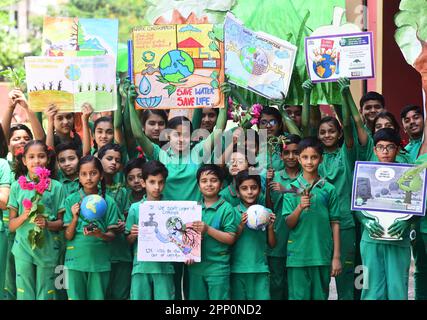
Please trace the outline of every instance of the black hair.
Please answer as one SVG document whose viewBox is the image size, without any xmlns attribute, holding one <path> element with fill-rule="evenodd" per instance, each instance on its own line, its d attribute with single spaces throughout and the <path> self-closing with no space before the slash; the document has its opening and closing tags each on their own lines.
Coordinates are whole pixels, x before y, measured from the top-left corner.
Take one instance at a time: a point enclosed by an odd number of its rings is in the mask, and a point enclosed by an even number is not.
<svg viewBox="0 0 427 320">
<path fill-rule="evenodd" d="M 157 115 L 161 117 L 165 122 L 166 127 L 168 123 L 168 118 L 167 113 L 163 110 L 151 109 L 147 109 L 146 111 L 145 109 L 141 116 L 141 123 L 144 128 L 146 122 L 152 114 L 153 115 Z"/>
<path fill-rule="evenodd" d="M 71 142 L 69 143 L 62 143 L 58 144 L 55 148 L 56 155 L 59 156 L 60 153 L 67 150 L 73 150 L 75 151 L 78 158 L 82 158 L 82 154 L 81 150 L 75 143 Z"/>
<path fill-rule="evenodd" d="M 299 144 L 301 140 L 301 137 L 298 135 L 294 134 L 290 134 L 285 138 L 288 140 L 287 144 Z"/>
<path fill-rule="evenodd" d="M 325 123 L 332 123 L 335 127 L 339 133 L 342 133 L 342 128 L 339 122 L 335 117 L 330 116 L 326 116 L 322 118 L 319 123 L 319 129 L 321 125 Z"/>
<path fill-rule="evenodd" d="M 203 108 L 202 110 L 202 114 L 204 110 L 213 110 L 216 114 L 217 117 L 219 113 L 219 108 L 215 108 L 211 107 L 209 109 L 209 107 L 207 108 Z"/>
<path fill-rule="evenodd" d="M 101 161 L 105 155 L 107 151 L 111 150 L 115 151 L 119 153 L 121 158 L 122 158 L 121 149 L 119 144 L 111 143 L 109 143 L 105 145 L 98 150 L 98 157 Z"/>
<path fill-rule="evenodd" d="M 282 117 L 280 111 L 276 108 L 269 106 L 263 106 L 260 118 L 265 114 L 266 115 L 270 115 L 274 117 L 278 122 L 278 125 L 280 129 L 279 131 L 280 133 L 283 132 L 283 124 Z"/>
<path fill-rule="evenodd" d="M 6 141 L 2 127 L 2 125 L 0 122 L 0 158 L 6 158 L 8 151 L 8 145 Z"/>
<path fill-rule="evenodd" d="M 379 119 L 381 119 L 386 118 L 390 120 L 393 126 L 395 131 L 398 132 L 400 131 L 400 127 L 399 124 L 394 116 L 391 112 L 387 111 L 382 111 L 376 116 L 373 122 L 372 133 L 373 136 L 375 133 L 375 126 Z"/>
<path fill-rule="evenodd" d="M 243 170 L 238 173 L 235 178 L 236 186 L 236 190 L 239 190 L 240 185 L 244 182 L 248 180 L 253 180 L 256 182 L 260 189 L 261 189 L 261 179 L 259 175 L 251 175 L 249 172 L 249 170 Z"/>
<path fill-rule="evenodd" d="M 126 178 L 127 178 L 128 175 L 130 171 L 131 171 L 134 169 L 141 169 L 141 171 L 145 161 L 146 163 L 145 158 L 136 158 L 134 159 L 130 159 L 132 160 L 128 161 L 123 170 L 123 172 Z"/>
<path fill-rule="evenodd" d="M 145 182 L 151 174 L 151 176 L 156 176 L 160 173 L 165 180 L 166 180 L 168 176 L 168 171 L 164 164 L 156 160 L 152 160 L 143 164 L 142 169 L 142 178 Z"/>
<path fill-rule="evenodd" d="M 380 141 L 385 141 L 393 143 L 397 146 L 401 146 L 401 138 L 399 133 L 394 130 L 390 128 L 383 128 L 376 132 L 373 137 L 374 143 L 374 147 Z"/>
<path fill-rule="evenodd" d="M 12 137 L 15 131 L 24 130 L 29 136 L 31 141 L 32 140 L 34 139 L 33 135 L 31 131 L 26 125 L 22 124 L 15 124 L 10 128 L 9 133 L 9 142 Z"/>
<path fill-rule="evenodd" d="M 98 125 L 102 122 L 109 122 L 114 125 L 113 120 L 111 117 L 104 116 L 99 118 L 94 122 L 93 130 L 93 134 L 95 132 Z M 98 146 L 94 138 L 93 140 L 93 145 L 95 150 L 99 149 L 98 148 Z"/>
<path fill-rule="evenodd" d="M 92 155 L 87 155 L 85 156 L 79 160 L 78 164 L 77 171 L 80 172 L 81 166 L 88 163 L 94 163 L 95 168 L 102 174 L 104 171 L 103 172 L 103 167 L 101 161 L 96 157 Z M 103 177 L 102 176 L 100 180 L 101 190 L 101 194 L 103 198 L 105 198 L 106 192 L 106 185 Z M 80 188 L 84 188 L 83 187 L 79 181 Z"/>
<path fill-rule="evenodd" d="M 362 97 L 360 101 L 360 110 L 362 110 L 364 104 L 368 101 L 372 100 L 376 100 L 380 101 L 381 105 L 385 108 L 385 101 L 384 96 L 378 93 L 378 92 L 371 91 L 362 96 Z"/>
<path fill-rule="evenodd" d="M 198 169 L 197 174 L 197 182 L 200 183 L 200 178 L 202 174 L 206 172 L 206 173 L 215 175 L 220 181 L 222 183 L 224 180 L 225 176 L 224 172 L 222 168 L 214 164 L 204 164 Z"/>
<path fill-rule="evenodd" d="M 305 149 L 309 148 L 313 148 L 319 155 L 323 155 L 323 149 L 321 141 L 316 137 L 310 137 L 302 139 L 298 145 L 298 151 L 300 155 Z"/>
<path fill-rule="evenodd" d="M 41 145 L 47 157 L 48 161 L 46 167 L 51 173 L 50 177 L 55 180 L 56 176 L 56 171 L 55 152 L 50 148 L 41 140 L 31 140 L 23 147 L 23 152 L 17 155 L 15 159 L 14 167 L 15 177 L 16 181 L 21 175 L 26 175 L 28 172 L 28 168 L 24 165 L 23 160 L 31 146 Z"/>
<path fill-rule="evenodd" d="M 402 109 L 400 115 L 402 121 L 410 111 L 414 111 L 414 112 L 423 116 L 424 116 L 423 110 L 422 110 L 420 106 L 414 105 L 407 105 Z"/>
<path fill-rule="evenodd" d="M 191 122 L 187 117 L 183 116 L 176 116 L 178 117 L 174 117 L 168 121 L 167 128 L 170 129 L 175 129 L 179 126 L 181 125 L 183 126 L 189 124 L 190 128 L 190 133 L 194 132 L 193 131 L 193 127 Z"/>
<path fill-rule="evenodd" d="M 284 105 L 283 109 L 284 107 L 285 111 L 287 108 L 295 106 L 296 107 L 300 108 L 301 111 L 302 109 L 302 105 Z"/>
</svg>

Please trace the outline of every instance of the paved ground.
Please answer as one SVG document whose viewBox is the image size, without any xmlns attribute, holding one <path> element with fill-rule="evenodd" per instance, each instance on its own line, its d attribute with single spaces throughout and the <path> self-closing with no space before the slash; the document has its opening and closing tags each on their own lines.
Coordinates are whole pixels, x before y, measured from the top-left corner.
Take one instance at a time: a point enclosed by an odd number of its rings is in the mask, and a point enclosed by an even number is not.
<svg viewBox="0 0 427 320">
<path fill-rule="evenodd" d="M 414 262 L 412 259 L 411 263 L 411 267 L 410 269 L 409 280 L 408 299 L 410 300 L 414 300 Z M 330 291 L 329 300 L 335 300 L 337 299 L 337 295 L 336 291 L 335 282 L 336 281 L 332 280 L 330 286 Z"/>
</svg>

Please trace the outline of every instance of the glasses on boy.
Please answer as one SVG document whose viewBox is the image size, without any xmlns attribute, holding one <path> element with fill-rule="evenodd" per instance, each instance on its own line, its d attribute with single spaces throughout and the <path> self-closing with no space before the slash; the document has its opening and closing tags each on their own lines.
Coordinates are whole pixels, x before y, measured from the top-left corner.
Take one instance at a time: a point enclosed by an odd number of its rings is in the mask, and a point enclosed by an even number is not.
<svg viewBox="0 0 427 320">
<path fill-rule="evenodd" d="M 383 151 L 391 152 L 396 150 L 397 148 L 397 146 L 393 144 L 390 144 L 386 146 L 382 145 L 378 145 L 374 148 L 379 152 L 385 152 Z"/>
</svg>

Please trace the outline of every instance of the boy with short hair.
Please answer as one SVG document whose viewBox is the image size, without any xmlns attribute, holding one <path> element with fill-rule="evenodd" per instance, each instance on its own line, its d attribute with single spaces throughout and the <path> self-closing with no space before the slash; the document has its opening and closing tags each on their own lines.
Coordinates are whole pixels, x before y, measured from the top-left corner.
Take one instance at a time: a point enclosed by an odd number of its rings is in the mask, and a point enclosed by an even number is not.
<svg viewBox="0 0 427 320">
<path fill-rule="evenodd" d="M 270 214 L 268 226 L 263 230 L 254 230 L 247 227 L 246 223 L 248 219 L 248 208 L 256 204 L 261 191 L 261 180 L 259 175 L 251 175 L 245 170 L 238 173 L 236 177 L 236 186 L 240 202 L 234 209 L 237 221 L 241 221 L 240 222 L 236 236 L 236 241 L 232 247 L 231 262 L 231 295 L 233 300 L 270 300 L 270 284 L 268 264 L 266 254 L 268 246 L 272 248 L 276 245 L 276 241 L 274 227 L 275 215 L 268 209 L 266 209 Z"/>
<path fill-rule="evenodd" d="M 408 105 L 403 108 L 400 114 L 403 128 L 408 135 L 410 139 L 409 144 L 404 148 L 408 152 L 411 160 L 413 162 L 417 159 L 420 149 L 422 143 L 422 139 L 424 128 L 424 116 L 421 107 L 414 105 Z"/>
<path fill-rule="evenodd" d="M 361 298 L 364 300 L 408 300 L 408 286 L 409 272 L 411 257 L 409 232 L 410 224 L 418 220 L 417 216 L 405 221 L 399 220 L 393 223 L 388 229 L 388 233 L 392 236 L 401 236 L 402 240 L 389 241 L 379 239 L 384 233 L 383 227 L 376 221 L 363 215 L 360 211 L 356 211 L 356 215 L 363 227 L 362 239 L 360 245 L 362 261 L 363 265 L 367 271 L 367 275 L 364 279 L 364 284 Z M 399 150 L 400 142 L 400 136 L 396 131 L 390 128 L 385 128 L 376 132 L 374 136 L 374 151 L 380 162 L 394 163 Z"/>
<path fill-rule="evenodd" d="M 208 164 L 200 167 L 197 173 L 197 179 L 200 190 L 203 196 L 202 205 L 202 221 L 193 222 L 192 226 L 194 230 L 202 234 L 201 253 L 201 263 L 194 263 L 188 260 L 189 288 L 189 300 L 230 300 L 230 257 L 231 247 L 235 241 L 238 223 L 235 218 L 233 207 L 223 199 L 219 197 L 219 194 L 224 177 L 222 169 L 216 165 Z"/>
<path fill-rule="evenodd" d="M 323 149 L 319 140 L 315 138 L 306 138 L 300 142 L 298 148 L 299 160 L 303 173 L 291 185 L 300 193 L 288 194 L 283 198 L 283 209 L 282 213 L 286 218 L 286 223 L 290 230 L 287 250 L 288 254 L 287 260 L 289 296 L 289 300 L 327 300 L 329 295 L 329 284 L 331 276 L 335 277 L 341 273 L 339 222 L 340 216 L 335 187 L 323 179 L 318 175 L 318 167 L 322 160 Z"/>
<path fill-rule="evenodd" d="M 126 165 L 123 170 L 128 188 L 127 191 L 127 200 L 129 204 L 134 204 L 132 203 L 138 202 L 144 197 L 145 191 L 143 187 L 141 182 L 142 176 L 142 167 L 145 162 L 145 158 L 137 158 L 129 161 Z"/>
<path fill-rule="evenodd" d="M 78 169 L 78 161 L 82 156 L 81 149 L 73 143 L 62 143 L 57 145 L 55 149 L 58 165 L 60 169 L 58 172 L 58 180 L 63 184 L 65 195 L 70 195 L 73 193 L 78 191 L 80 187 L 79 185 L 78 174 L 77 167 Z"/>
<path fill-rule="evenodd" d="M 373 126 L 373 122 L 376 116 L 381 112 L 385 110 L 385 101 L 384 97 L 380 94 L 374 91 L 370 91 L 363 96 L 360 101 L 360 112 L 365 124 L 369 128 L 368 132 L 371 131 L 372 133 Z"/>
<path fill-rule="evenodd" d="M 147 192 L 140 201 L 131 205 L 126 223 L 127 240 L 133 247 L 134 256 L 133 261 L 130 300 L 175 300 L 174 269 L 173 264 L 169 262 L 143 262 L 137 260 L 138 245 L 137 240 L 138 236 L 139 214 L 139 208 L 142 203 L 146 201 L 159 201 L 164 200 L 162 194 L 168 174 L 166 167 L 160 161 L 152 160 L 144 164 L 142 168 L 142 178 L 141 182 L 142 186 Z"/>
</svg>

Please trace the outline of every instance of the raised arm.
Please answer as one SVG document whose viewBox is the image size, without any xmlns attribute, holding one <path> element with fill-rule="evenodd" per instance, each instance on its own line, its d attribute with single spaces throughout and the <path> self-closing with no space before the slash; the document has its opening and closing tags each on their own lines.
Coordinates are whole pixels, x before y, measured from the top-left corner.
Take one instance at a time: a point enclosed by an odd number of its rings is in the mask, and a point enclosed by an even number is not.
<svg viewBox="0 0 427 320">
<path fill-rule="evenodd" d="M 46 145 L 50 147 L 54 148 L 54 118 L 57 113 L 58 110 L 55 105 L 51 104 L 52 105 L 49 105 L 45 112 L 48 122 L 46 134 Z"/>
<path fill-rule="evenodd" d="M 82 143 L 83 147 L 82 150 L 83 156 L 89 155 L 91 150 L 91 136 L 89 124 L 89 118 L 92 113 L 93 113 L 93 109 L 91 105 L 88 103 L 84 103 L 82 106 L 82 115 L 81 120 L 82 118 L 83 139 Z"/>
<path fill-rule="evenodd" d="M 350 90 L 349 86 L 350 82 L 347 78 L 342 78 L 338 80 L 338 82 L 342 98 L 342 122 L 344 137 L 344 139 L 347 149 L 353 148 L 354 144 L 354 140 L 350 117 L 351 117 L 351 113 L 350 108 L 348 104 L 348 99 L 345 97 L 349 95 Z"/>
<path fill-rule="evenodd" d="M 27 101 L 24 95 L 21 90 L 15 90 L 17 91 L 17 95 L 15 96 L 15 100 L 16 104 L 18 104 L 23 108 L 24 108 L 28 116 L 34 136 L 34 139 L 37 140 L 45 141 L 46 136 L 41 123 L 40 122 L 36 114 L 36 113 L 29 109 L 29 106 Z"/>
<path fill-rule="evenodd" d="M 304 90 L 304 95 L 302 109 L 302 133 L 304 137 L 308 137 L 310 134 L 310 116 L 311 106 L 310 104 L 311 92 L 314 86 L 311 80 L 309 79 L 302 84 L 303 92 Z"/>
<path fill-rule="evenodd" d="M 9 137 L 10 131 L 11 121 L 12 119 L 14 110 L 16 106 L 15 96 L 17 95 L 19 90 L 13 89 L 15 90 L 10 91 L 8 95 L 8 106 L 6 110 L 3 115 L 1 123 L 2 123 L 2 130 L 3 130 L 6 141 L 9 142 L 10 136 Z"/>
<path fill-rule="evenodd" d="M 118 90 L 117 95 L 117 109 L 114 113 L 113 119 L 114 133 L 114 137 L 115 143 L 116 143 L 122 146 L 125 144 L 123 133 L 123 114 L 122 99 L 122 95 L 120 91 L 121 90 Z M 120 78 L 117 77 L 117 84 L 119 87 L 120 83 Z"/>
</svg>

